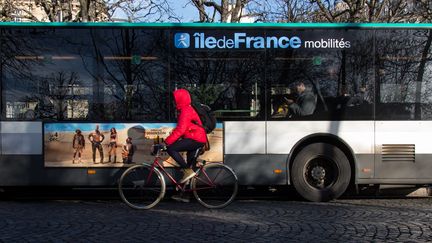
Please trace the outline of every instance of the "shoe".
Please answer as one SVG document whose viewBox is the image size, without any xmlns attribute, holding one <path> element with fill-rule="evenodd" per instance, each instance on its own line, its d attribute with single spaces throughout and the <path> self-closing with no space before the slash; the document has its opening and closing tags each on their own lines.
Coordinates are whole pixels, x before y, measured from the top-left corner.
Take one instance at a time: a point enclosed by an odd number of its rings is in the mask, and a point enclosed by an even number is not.
<svg viewBox="0 0 432 243">
<path fill-rule="evenodd" d="M 183 177 L 180 181 L 180 183 L 184 183 L 188 181 L 190 179 L 196 175 L 196 174 L 192 169 L 188 168 L 186 169 L 184 169 L 184 173 Z"/>
<path fill-rule="evenodd" d="M 173 195 L 171 198 L 176 201 L 187 203 L 190 202 L 190 201 L 189 197 L 184 196 L 180 195 Z"/>
</svg>

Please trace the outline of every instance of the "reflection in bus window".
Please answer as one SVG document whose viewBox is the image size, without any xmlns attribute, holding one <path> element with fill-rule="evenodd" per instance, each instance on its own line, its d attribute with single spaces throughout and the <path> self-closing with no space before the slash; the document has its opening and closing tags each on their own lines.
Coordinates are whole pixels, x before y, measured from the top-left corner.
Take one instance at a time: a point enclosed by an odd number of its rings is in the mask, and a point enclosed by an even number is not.
<svg viewBox="0 0 432 243">
<path fill-rule="evenodd" d="M 185 49 L 176 49 L 173 53 L 173 64 L 171 69 L 172 83 L 172 89 L 181 88 L 188 89 L 192 95 L 192 99 L 210 106 L 215 113 L 218 120 L 257 120 L 265 118 L 264 109 L 265 100 L 264 83 L 264 67 L 263 63 L 264 51 L 260 50 L 225 51 L 202 51 L 196 52 Z"/>
<path fill-rule="evenodd" d="M 270 118 L 278 120 L 290 119 L 301 120 L 318 120 L 369 119 L 373 117 L 373 104 L 374 88 L 373 57 L 370 46 L 373 39 L 370 31 L 352 32 L 356 37 L 350 50 L 334 49 L 282 50 L 268 50 L 269 62 L 268 71 L 271 82 L 270 94 Z M 309 107 L 306 112 L 296 102 L 298 93 L 309 94 L 305 96 L 311 98 L 305 103 Z M 336 36 L 345 33 L 319 30 L 313 30 L 314 34 Z M 297 91 L 296 82 L 304 82 L 306 93 Z M 300 97 L 300 101 L 305 99 Z"/>
<path fill-rule="evenodd" d="M 79 33 L 72 33 L 67 30 L 53 30 L 41 28 L 36 30 L 20 29 L 6 31 L 4 35 L 3 47 L 8 47 L 8 55 L 4 57 L 3 76 L 3 95 L 6 106 L 5 118 L 13 120 L 23 120 L 46 119 L 51 120 L 88 119 L 92 95 L 92 85 L 93 79 L 87 71 L 91 66 L 93 57 L 87 57 L 90 52 L 88 48 L 89 44 L 87 36 L 89 30 L 75 30 Z"/>
<path fill-rule="evenodd" d="M 98 40 L 98 50 L 103 56 L 98 70 L 94 70 L 94 75 L 101 77 L 100 90 L 98 103 L 101 104 L 99 117 L 103 120 L 163 121 L 169 121 L 169 113 L 167 108 L 169 99 L 167 75 L 168 39 L 167 31 L 146 29 L 147 30 L 133 29 L 98 29 L 93 32 L 95 40 Z"/>
<path fill-rule="evenodd" d="M 377 119 L 384 120 L 432 120 L 432 98 L 431 100 L 432 87 L 431 56 L 432 30 L 385 30 L 377 33 L 377 50 L 379 57 L 377 60 L 377 77 L 379 81 L 377 96 Z"/>
<path fill-rule="evenodd" d="M 32 120 L 36 119 L 53 120 L 69 120 L 73 119 L 86 120 L 114 120 L 167 121 L 169 113 L 166 108 L 169 100 L 166 61 L 168 54 L 166 49 L 167 41 L 163 40 L 167 35 L 165 30 L 107 29 L 77 29 L 73 31 L 66 29 L 60 29 L 39 28 L 37 29 L 22 29 L 6 30 L 1 37 L 2 48 L 9 50 L 6 56 L 2 57 L 4 61 L 3 70 L 2 90 L 6 108 L 3 114 L 5 118 L 12 120 Z"/>
</svg>

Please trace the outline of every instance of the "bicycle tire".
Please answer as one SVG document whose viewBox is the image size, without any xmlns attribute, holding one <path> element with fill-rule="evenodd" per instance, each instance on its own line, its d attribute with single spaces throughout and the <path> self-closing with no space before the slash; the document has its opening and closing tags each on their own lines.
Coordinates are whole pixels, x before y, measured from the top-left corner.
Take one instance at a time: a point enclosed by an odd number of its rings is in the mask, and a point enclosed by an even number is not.
<svg viewBox="0 0 432 243">
<path fill-rule="evenodd" d="M 165 196 L 166 186 L 164 178 L 161 172 L 156 168 L 151 169 L 152 167 L 147 164 L 133 166 L 124 171 L 120 178 L 118 187 L 120 196 L 123 201 L 129 206 L 135 209 L 149 209 L 153 207 L 162 200 L 161 199 Z M 151 171 L 152 171 L 151 177 L 148 177 Z"/>
<path fill-rule="evenodd" d="M 238 180 L 236 175 L 234 171 L 229 167 L 223 164 L 219 163 L 209 163 L 202 168 L 198 171 L 196 176 L 192 178 L 191 183 L 191 188 L 196 199 L 200 204 L 207 208 L 214 209 L 223 208 L 230 204 L 235 198 L 237 194 L 238 188 Z"/>
</svg>

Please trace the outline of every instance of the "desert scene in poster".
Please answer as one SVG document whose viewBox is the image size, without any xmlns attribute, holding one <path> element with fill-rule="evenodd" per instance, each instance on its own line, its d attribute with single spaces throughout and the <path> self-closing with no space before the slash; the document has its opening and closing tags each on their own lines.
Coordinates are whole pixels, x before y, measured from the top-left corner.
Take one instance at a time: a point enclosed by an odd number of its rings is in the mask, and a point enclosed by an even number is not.
<svg viewBox="0 0 432 243">
<path fill-rule="evenodd" d="M 46 123 L 44 129 L 44 159 L 46 167 L 123 167 L 146 162 L 152 163 L 155 157 L 151 155 L 152 145 L 163 141 L 169 135 L 176 125 L 175 123 Z M 212 133 L 208 134 L 208 138 L 210 143 L 210 150 L 198 157 L 209 162 L 219 162 L 223 161 L 223 133 L 222 124 L 218 124 L 216 128 Z M 96 159 L 94 164 L 93 160 L 92 143 L 90 142 L 89 135 L 95 132 L 97 125 L 104 138 L 101 144 L 103 155 L 102 164 L 99 150 L 95 149 Z M 81 161 L 78 160 L 78 155 L 73 159 L 75 150 L 73 147 L 73 138 L 77 129 L 79 129 L 84 137 L 85 143 L 81 156 Z M 128 137 L 132 138 L 132 144 L 134 145 L 135 151 L 133 156 L 132 163 L 123 163 L 122 155 L 122 151 Z M 109 155 L 110 129 L 113 128 L 117 129 L 118 141 L 117 147 L 115 150 L 116 163 L 114 163 L 114 156 L 111 156 L 111 162 L 109 162 Z M 165 166 L 169 167 L 177 164 L 165 151 L 162 157 Z"/>
</svg>

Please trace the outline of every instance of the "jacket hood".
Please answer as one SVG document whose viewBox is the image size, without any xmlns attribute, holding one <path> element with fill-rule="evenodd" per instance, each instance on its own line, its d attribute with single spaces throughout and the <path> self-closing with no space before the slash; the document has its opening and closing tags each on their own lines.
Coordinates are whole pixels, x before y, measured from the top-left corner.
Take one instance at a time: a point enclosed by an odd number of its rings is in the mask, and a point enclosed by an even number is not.
<svg viewBox="0 0 432 243">
<path fill-rule="evenodd" d="M 180 110 L 184 107 L 189 106 L 191 103 L 191 99 L 190 95 L 188 91 L 184 89 L 177 89 L 179 90 L 175 90 L 173 94 L 176 105 L 176 109 L 179 110 Z"/>
</svg>

